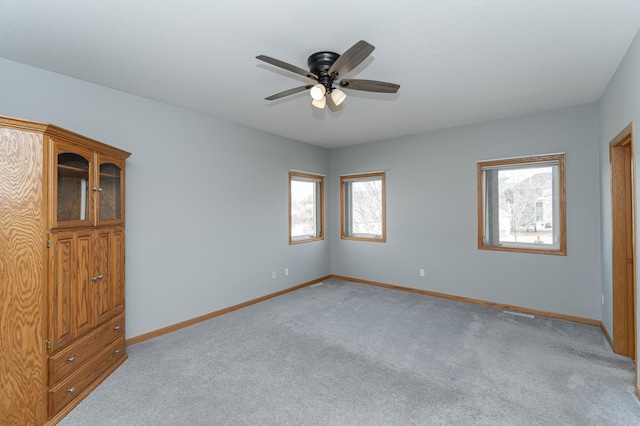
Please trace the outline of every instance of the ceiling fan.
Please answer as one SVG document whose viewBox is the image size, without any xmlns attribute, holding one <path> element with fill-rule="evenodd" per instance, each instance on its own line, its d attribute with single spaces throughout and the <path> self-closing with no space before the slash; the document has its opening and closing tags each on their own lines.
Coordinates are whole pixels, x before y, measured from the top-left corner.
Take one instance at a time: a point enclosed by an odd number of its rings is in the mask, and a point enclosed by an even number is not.
<svg viewBox="0 0 640 426">
<path fill-rule="evenodd" d="M 262 54 L 255 58 L 286 70 L 303 76 L 315 81 L 315 84 L 309 84 L 284 91 L 265 98 L 270 101 L 278 99 L 304 91 L 309 89 L 312 99 L 312 105 L 322 110 L 327 105 L 331 111 L 338 111 L 347 95 L 340 88 L 364 91 L 387 93 L 396 93 L 400 86 L 392 83 L 371 80 L 353 79 L 344 79 L 343 77 L 361 63 L 371 54 L 375 47 L 362 39 L 341 55 L 333 52 L 323 51 L 312 54 L 308 59 L 309 71 Z"/>
</svg>

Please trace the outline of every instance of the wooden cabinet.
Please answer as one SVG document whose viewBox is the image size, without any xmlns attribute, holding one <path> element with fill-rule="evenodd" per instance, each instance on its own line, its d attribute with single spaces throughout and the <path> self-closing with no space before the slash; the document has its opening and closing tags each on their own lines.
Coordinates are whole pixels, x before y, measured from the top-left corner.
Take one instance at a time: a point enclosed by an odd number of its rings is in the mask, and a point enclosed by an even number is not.
<svg viewBox="0 0 640 426">
<path fill-rule="evenodd" d="M 0 414 L 0 425 L 32 425 L 55 424 L 127 358 L 124 341 L 125 301 L 125 161 L 130 153 L 51 125 L 4 117 L 0 117 Z"/>
</svg>

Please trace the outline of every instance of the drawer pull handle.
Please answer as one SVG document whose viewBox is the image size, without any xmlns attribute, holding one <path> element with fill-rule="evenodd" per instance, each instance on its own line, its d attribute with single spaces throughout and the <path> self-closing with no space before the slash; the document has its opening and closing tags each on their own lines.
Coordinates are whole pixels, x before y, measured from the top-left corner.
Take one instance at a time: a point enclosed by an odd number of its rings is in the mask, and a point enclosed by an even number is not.
<svg viewBox="0 0 640 426">
<path fill-rule="evenodd" d="M 103 275 L 101 274 L 96 276 L 95 276 L 91 278 L 92 282 L 93 280 L 94 282 L 103 278 Z"/>
<path fill-rule="evenodd" d="M 116 325 L 115 327 L 114 325 L 114 330 L 118 331 L 119 329 L 120 331 L 120 325 Z"/>
<path fill-rule="evenodd" d="M 114 352 L 114 354 L 119 354 L 120 353 L 120 349 L 116 349 Z"/>
<path fill-rule="evenodd" d="M 69 388 L 68 391 L 69 393 L 73 393 L 75 392 L 75 388 L 73 387 Z"/>
<path fill-rule="evenodd" d="M 73 362 L 75 361 L 75 357 L 73 356 L 68 358 L 68 362 Z"/>
</svg>

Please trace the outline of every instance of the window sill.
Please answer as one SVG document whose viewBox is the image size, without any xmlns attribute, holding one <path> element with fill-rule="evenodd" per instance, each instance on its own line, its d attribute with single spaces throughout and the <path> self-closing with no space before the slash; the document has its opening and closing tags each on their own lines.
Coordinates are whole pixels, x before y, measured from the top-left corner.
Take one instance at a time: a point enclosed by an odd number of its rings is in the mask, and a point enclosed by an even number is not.
<svg viewBox="0 0 640 426">
<path fill-rule="evenodd" d="M 498 246 L 482 245 L 477 246 L 479 250 L 497 251 L 508 252 L 524 253 L 537 254 L 550 255 L 567 256 L 566 249 L 561 247 L 556 249 L 552 248 L 539 248 L 541 249 L 533 248 L 522 247 L 506 246 Z"/>
<path fill-rule="evenodd" d="M 318 241 L 322 241 L 324 240 L 324 236 L 320 236 L 318 237 L 308 238 L 294 239 L 290 239 L 288 244 L 292 245 L 306 243 Z"/>
<path fill-rule="evenodd" d="M 346 240 L 360 241 L 375 242 L 386 242 L 386 238 L 379 237 L 379 238 L 372 237 L 354 236 L 349 236 L 341 235 L 341 239 Z"/>
</svg>

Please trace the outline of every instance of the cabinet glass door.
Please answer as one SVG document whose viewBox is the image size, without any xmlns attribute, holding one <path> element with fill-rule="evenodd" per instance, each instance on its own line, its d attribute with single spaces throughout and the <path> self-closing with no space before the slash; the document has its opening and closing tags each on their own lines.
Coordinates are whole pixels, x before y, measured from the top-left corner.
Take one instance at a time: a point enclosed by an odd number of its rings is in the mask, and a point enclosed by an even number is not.
<svg viewBox="0 0 640 426">
<path fill-rule="evenodd" d="M 58 154 L 57 160 L 57 222 L 78 221 L 84 221 L 89 219 L 89 188 L 90 166 L 90 161 L 78 154 L 74 153 L 65 152 Z"/>
<path fill-rule="evenodd" d="M 117 164 L 105 162 L 100 164 L 99 175 L 100 180 L 99 199 L 99 221 L 121 220 L 123 212 L 122 205 L 122 168 Z"/>
</svg>

